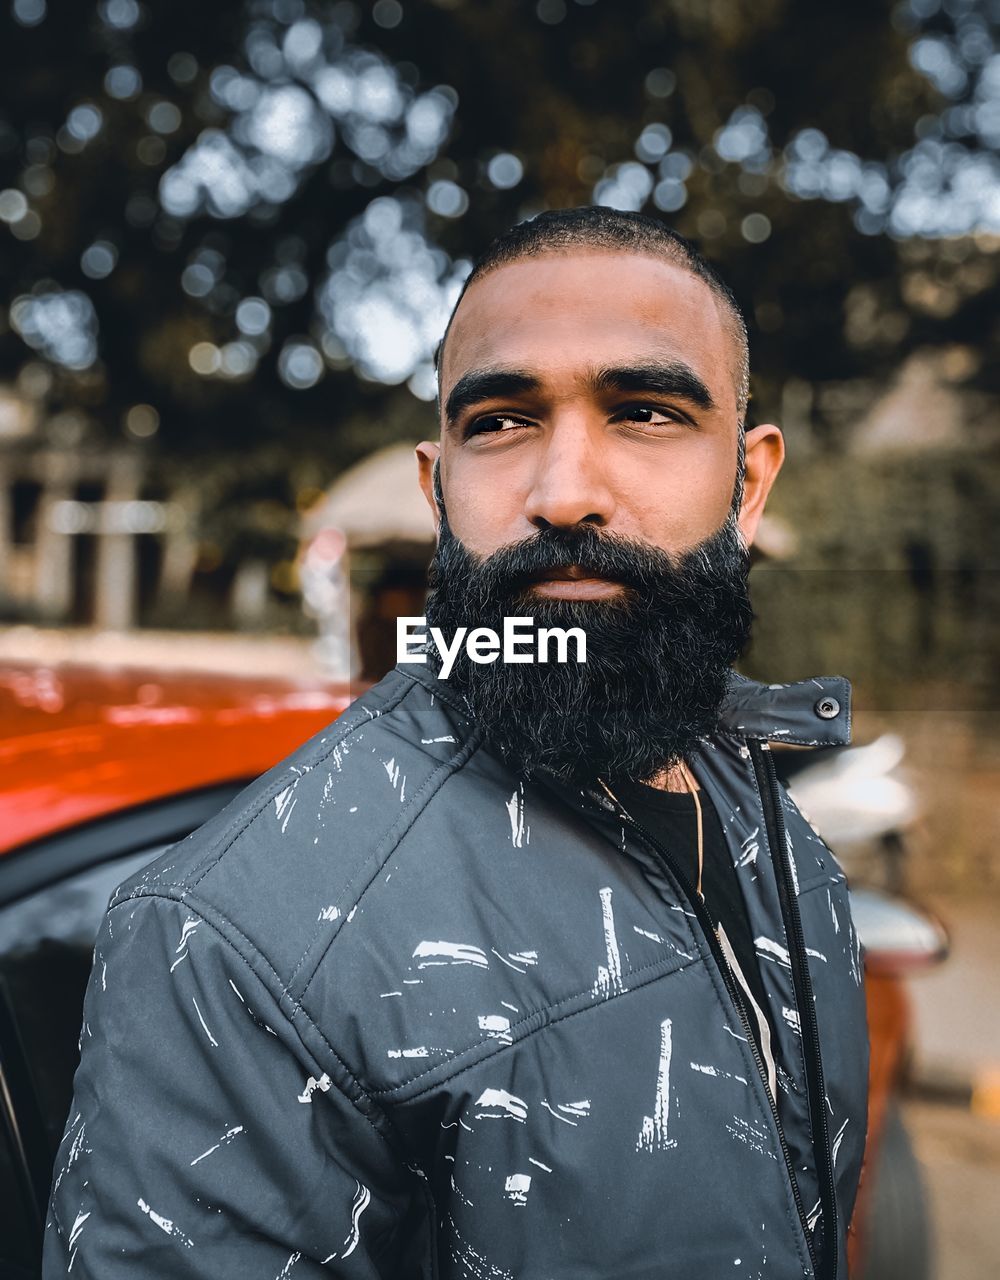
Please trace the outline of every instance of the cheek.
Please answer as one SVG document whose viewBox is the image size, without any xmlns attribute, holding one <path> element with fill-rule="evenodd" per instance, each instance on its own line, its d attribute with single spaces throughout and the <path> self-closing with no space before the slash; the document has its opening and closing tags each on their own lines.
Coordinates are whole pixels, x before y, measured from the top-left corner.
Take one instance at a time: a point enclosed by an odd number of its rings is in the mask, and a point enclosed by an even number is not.
<svg viewBox="0 0 1000 1280">
<path fill-rule="evenodd" d="M 627 477 L 619 476 L 618 524 L 622 533 L 631 533 L 669 549 L 685 549 L 698 543 L 721 527 L 729 513 L 735 482 L 735 459 L 730 474 L 729 467 L 719 459 L 714 466 L 695 465 L 692 458 L 692 465 L 647 466 Z M 632 529 L 624 527 L 631 517 Z"/>
<path fill-rule="evenodd" d="M 524 498 L 515 475 L 499 476 L 487 473 L 487 469 L 461 465 L 459 461 L 447 469 L 443 485 L 448 520 L 453 533 L 471 553 L 482 556 L 489 555 L 500 546 L 529 536 L 533 529 L 524 517 Z"/>
</svg>

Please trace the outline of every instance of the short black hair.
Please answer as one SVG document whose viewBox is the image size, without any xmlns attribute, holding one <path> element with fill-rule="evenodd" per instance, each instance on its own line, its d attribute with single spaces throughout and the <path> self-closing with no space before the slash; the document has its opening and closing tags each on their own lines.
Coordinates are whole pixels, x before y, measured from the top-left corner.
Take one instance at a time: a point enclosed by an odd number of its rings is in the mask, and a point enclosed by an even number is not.
<svg viewBox="0 0 1000 1280">
<path fill-rule="evenodd" d="M 468 288 L 478 279 L 503 266 L 546 253 L 568 253 L 579 247 L 631 252 L 662 258 L 702 279 L 712 291 L 722 309 L 737 355 L 737 409 L 744 426 L 749 395 L 749 341 L 745 316 L 733 292 L 691 241 L 651 216 L 602 206 L 591 205 L 547 211 L 521 222 L 495 239 L 473 264 L 449 318 L 445 332 L 434 353 L 434 366 L 439 372 L 441 355 L 457 309 Z"/>
</svg>

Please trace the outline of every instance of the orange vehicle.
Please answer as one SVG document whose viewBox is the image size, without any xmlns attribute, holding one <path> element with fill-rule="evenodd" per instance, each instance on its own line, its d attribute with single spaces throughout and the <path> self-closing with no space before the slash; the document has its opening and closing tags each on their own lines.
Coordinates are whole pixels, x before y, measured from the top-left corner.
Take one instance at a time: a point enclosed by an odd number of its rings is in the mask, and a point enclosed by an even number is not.
<svg viewBox="0 0 1000 1280">
<path fill-rule="evenodd" d="M 79 1054 L 83 997 L 92 964 L 94 940 L 110 894 L 121 881 L 204 822 L 246 785 L 339 715 L 359 691 L 342 685 L 204 674 L 168 674 L 135 668 L 21 667 L 0 669 L 0 1206 L 0 1276 L 36 1280 L 53 1162 L 72 1097 L 72 1081 Z M 852 1276 L 894 1280 L 877 1259 L 900 1256 L 893 1198 L 920 1196 L 910 1185 L 917 1169 L 901 1140 L 895 1100 L 909 1037 L 908 1006 L 900 973 L 921 958 L 894 951 L 889 943 L 866 952 L 867 986 L 871 1046 L 869 1151 L 852 1229 Z M 916 1280 L 924 1273 L 911 1268 L 897 1274 Z"/>
</svg>

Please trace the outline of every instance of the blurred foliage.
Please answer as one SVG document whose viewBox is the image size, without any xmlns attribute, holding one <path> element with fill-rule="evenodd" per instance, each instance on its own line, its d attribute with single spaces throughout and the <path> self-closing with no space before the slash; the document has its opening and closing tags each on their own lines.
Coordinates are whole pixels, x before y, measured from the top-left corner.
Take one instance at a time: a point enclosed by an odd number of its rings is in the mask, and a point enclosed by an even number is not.
<svg viewBox="0 0 1000 1280">
<path fill-rule="evenodd" d="M 838 5 L 800 5 L 791 0 L 573 0 L 377 0 L 373 5 L 309 0 L 102 1 L 13 0 L 0 43 L 0 263 L 10 327 L 0 335 L 0 375 L 43 403 L 61 444 L 128 440 L 187 463 L 197 478 L 226 456 L 227 480 L 211 480 L 210 510 L 277 499 L 291 512 L 297 494 L 378 445 L 432 431 L 430 354 L 469 261 L 497 232 L 545 207 L 601 202 L 657 213 L 717 259 L 751 314 L 757 412 L 775 412 L 784 382 L 883 378 L 910 349 L 947 342 L 973 348 L 972 375 L 987 385 L 996 375 L 1000 192 L 1000 66 L 997 0 L 844 0 Z M 289 532 L 268 506 L 258 527 L 283 543 Z"/>
<path fill-rule="evenodd" d="M 995 731 L 1000 685 L 1000 587 L 994 531 L 1000 511 L 1000 470 L 965 450 L 938 449 L 931 453 L 889 453 L 866 457 L 863 469 L 850 456 L 828 456 L 818 470 L 810 459 L 792 459 L 775 492 L 780 512 L 796 531 L 800 545 L 793 564 L 762 563 L 751 575 L 756 623 L 746 669 L 761 679 L 780 671 L 783 679 L 806 678 L 820 671 L 849 671 L 859 702 L 869 710 L 910 709 L 975 713 L 991 734 Z"/>
</svg>

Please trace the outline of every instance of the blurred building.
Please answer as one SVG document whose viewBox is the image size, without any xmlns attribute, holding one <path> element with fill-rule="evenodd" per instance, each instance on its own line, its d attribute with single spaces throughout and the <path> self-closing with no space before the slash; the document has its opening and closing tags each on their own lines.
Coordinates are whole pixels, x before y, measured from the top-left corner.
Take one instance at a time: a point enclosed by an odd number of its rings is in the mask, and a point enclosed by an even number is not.
<svg viewBox="0 0 1000 1280">
<path fill-rule="evenodd" d="M 412 444 L 399 444 L 380 450 L 345 471 L 303 518 L 301 532 L 303 543 L 300 570 L 306 601 L 325 635 L 337 637 L 331 643 L 334 667 L 346 645 L 353 651 L 353 673 L 364 679 L 378 679 L 395 665 L 395 624 L 398 617 L 423 615 L 426 592 L 426 574 L 433 552 L 435 537 L 432 515 L 417 481 L 417 465 Z M 331 582 L 343 583 L 342 592 L 328 590 Z M 314 575 L 307 579 L 302 566 L 312 565 Z"/>
<path fill-rule="evenodd" d="M 244 554 L 219 572 L 219 551 L 203 537 L 205 494 L 196 477 L 139 441 L 106 442 L 89 429 L 85 413 L 73 410 L 47 416 L 39 401 L 8 385 L 0 387 L 0 621 L 89 627 L 125 631 L 140 626 L 239 627 L 250 629 L 274 621 L 269 599 L 271 566 L 258 555 Z M 292 596 L 291 612 L 299 616 Z"/>
<path fill-rule="evenodd" d="M 182 493 L 166 493 L 154 459 L 135 447 L 98 448 L 59 447 L 39 435 L 32 407 L 8 390 L 0 393 L 0 609 L 7 618 L 52 623 L 72 623 L 124 630 L 137 625 L 142 607 L 164 596 L 181 600 L 188 594 L 197 555 L 193 509 Z"/>
</svg>

